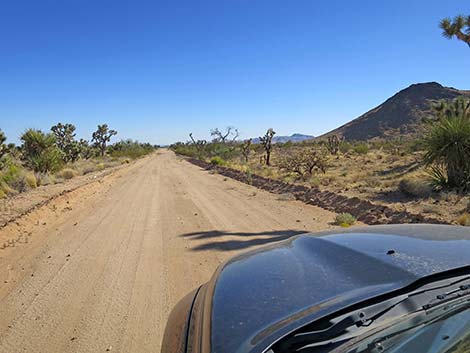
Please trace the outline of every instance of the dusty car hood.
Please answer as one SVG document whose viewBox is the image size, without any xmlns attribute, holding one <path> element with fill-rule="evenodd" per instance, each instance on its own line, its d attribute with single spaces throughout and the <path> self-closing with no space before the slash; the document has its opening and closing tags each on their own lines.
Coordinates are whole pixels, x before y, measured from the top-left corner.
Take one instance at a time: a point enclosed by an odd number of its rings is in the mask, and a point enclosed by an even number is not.
<svg viewBox="0 0 470 353">
<path fill-rule="evenodd" d="M 210 352 L 222 353 L 261 352 L 275 340 L 313 320 L 350 305 L 406 286 L 421 278 L 435 273 L 470 265 L 470 232 L 468 228 L 437 226 L 388 226 L 367 228 L 320 236 L 316 235 L 302 235 L 266 248 L 237 257 L 221 267 L 208 285 L 213 289 L 206 292 L 210 303 Z"/>
</svg>

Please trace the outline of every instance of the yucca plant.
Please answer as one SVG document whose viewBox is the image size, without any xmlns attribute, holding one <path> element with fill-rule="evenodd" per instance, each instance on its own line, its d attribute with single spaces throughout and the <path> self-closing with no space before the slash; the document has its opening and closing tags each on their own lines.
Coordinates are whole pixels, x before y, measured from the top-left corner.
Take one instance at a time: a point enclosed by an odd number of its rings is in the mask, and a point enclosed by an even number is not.
<svg viewBox="0 0 470 353">
<path fill-rule="evenodd" d="M 437 187 L 444 187 L 457 188 L 463 190 L 469 190 L 470 184 L 470 121 L 469 110 L 463 109 L 466 105 L 461 105 L 461 101 L 452 103 L 452 110 L 448 106 L 439 111 L 445 111 L 445 114 L 438 114 L 438 119 L 429 124 L 424 143 L 426 153 L 424 158 L 425 162 L 430 169 L 430 173 Z"/>
<path fill-rule="evenodd" d="M 54 134 L 46 134 L 39 130 L 29 129 L 25 131 L 21 137 L 22 143 L 22 155 L 26 165 L 37 173 L 45 173 L 57 171 L 61 166 L 63 159 L 63 154 L 55 144 L 56 140 Z"/>
</svg>

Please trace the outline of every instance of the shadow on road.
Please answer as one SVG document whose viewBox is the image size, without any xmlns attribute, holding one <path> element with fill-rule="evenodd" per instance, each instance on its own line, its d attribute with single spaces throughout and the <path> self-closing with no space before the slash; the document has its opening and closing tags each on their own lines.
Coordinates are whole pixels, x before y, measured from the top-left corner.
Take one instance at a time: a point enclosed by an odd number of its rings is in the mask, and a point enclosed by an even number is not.
<svg viewBox="0 0 470 353">
<path fill-rule="evenodd" d="M 268 244 L 284 240 L 296 235 L 306 233 L 306 230 L 284 230 L 276 231 L 254 232 L 232 232 L 220 231 L 214 230 L 216 231 L 206 231 L 182 234 L 181 236 L 195 240 L 207 239 L 211 241 L 192 248 L 193 251 L 215 250 L 224 251 L 228 251 L 244 249 L 256 246 Z M 231 236 L 236 237 L 239 239 L 234 239 L 218 241 L 217 239 L 226 236 Z"/>
</svg>

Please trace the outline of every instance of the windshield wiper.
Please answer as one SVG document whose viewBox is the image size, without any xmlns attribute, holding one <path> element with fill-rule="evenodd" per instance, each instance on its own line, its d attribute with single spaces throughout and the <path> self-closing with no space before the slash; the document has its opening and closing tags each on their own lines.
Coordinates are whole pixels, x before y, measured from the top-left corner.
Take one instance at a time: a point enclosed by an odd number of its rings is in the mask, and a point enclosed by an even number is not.
<svg viewBox="0 0 470 353">
<path fill-rule="evenodd" d="M 279 341 L 271 348 L 274 353 L 286 353 L 308 349 L 313 352 L 316 347 L 316 351 L 321 352 L 323 347 L 328 346 L 330 349 L 362 334 L 366 331 L 379 326 L 384 320 L 401 318 L 411 313 L 422 312 L 429 314 L 433 309 L 446 303 L 452 303 L 461 298 L 465 298 L 470 304 L 470 277 L 466 276 L 442 285 L 437 285 L 403 295 L 330 319 L 326 325 L 323 321 L 316 327 L 308 324 L 312 329 L 294 333 Z M 447 287 L 452 289 L 443 292 Z"/>
</svg>

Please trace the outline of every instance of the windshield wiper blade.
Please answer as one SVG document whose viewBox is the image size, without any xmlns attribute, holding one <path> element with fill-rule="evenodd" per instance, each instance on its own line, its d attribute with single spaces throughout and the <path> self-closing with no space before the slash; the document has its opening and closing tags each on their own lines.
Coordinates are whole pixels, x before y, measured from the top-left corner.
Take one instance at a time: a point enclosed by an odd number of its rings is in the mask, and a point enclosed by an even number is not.
<svg viewBox="0 0 470 353">
<path fill-rule="evenodd" d="M 466 276 L 443 285 L 438 285 L 399 296 L 355 311 L 329 320 L 330 326 L 317 330 L 310 330 L 294 334 L 278 342 L 274 347 L 274 352 L 279 353 L 298 351 L 308 347 L 309 348 L 335 344 L 346 341 L 363 333 L 365 329 L 369 329 L 376 326 L 375 323 L 384 316 L 400 317 L 415 312 L 430 310 L 440 305 L 470 294 L 470 284 L 461 284 L 470 281 L 470 277 Z M 447 292 L 442 292 L 442 290 L 457 285 L 459 286 Z M 433 296 L 432 292 L 438 292 L 439 294 Z"/>
</svg>

